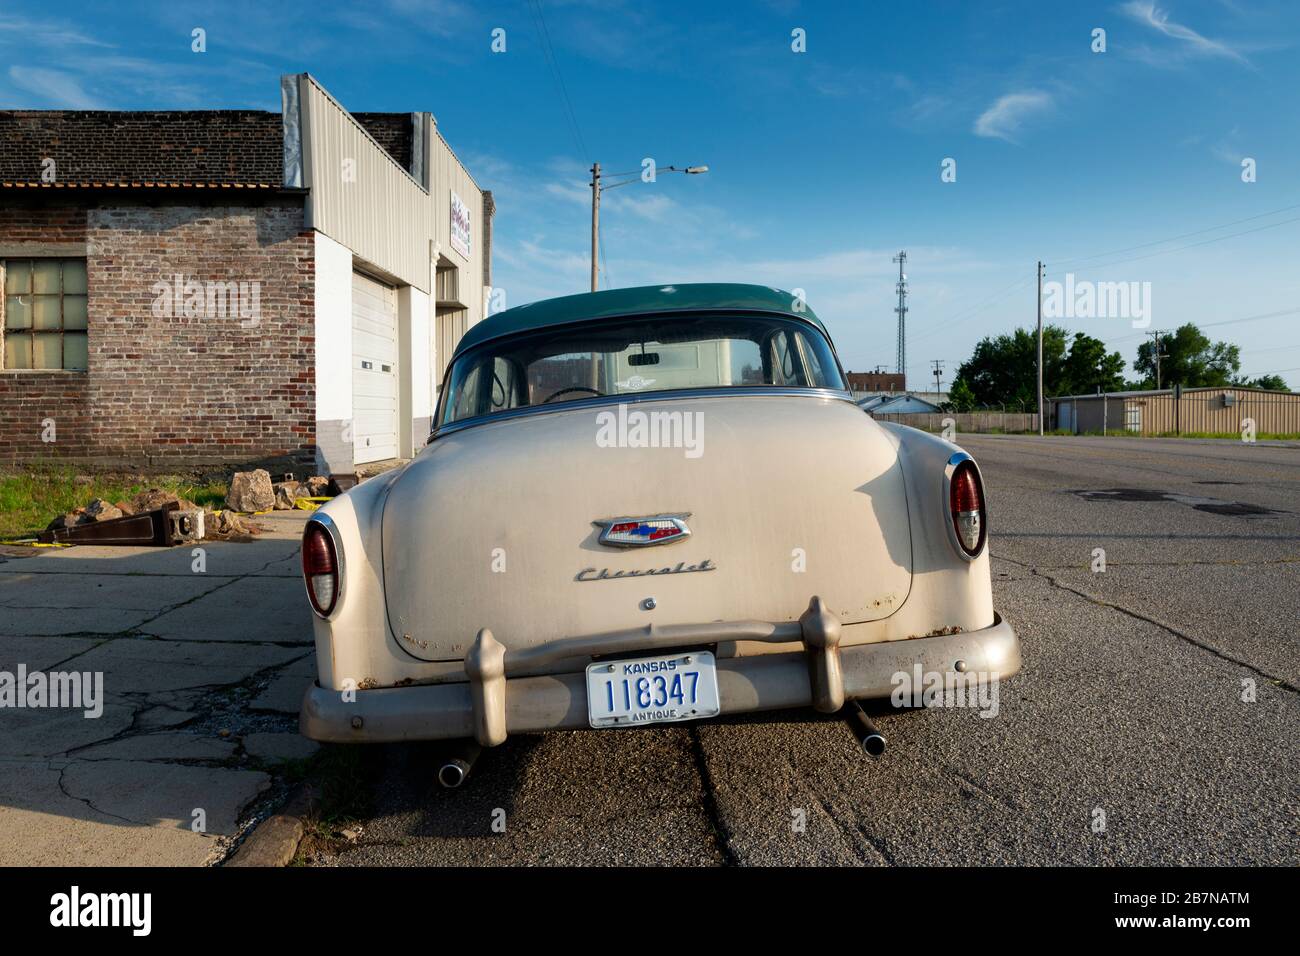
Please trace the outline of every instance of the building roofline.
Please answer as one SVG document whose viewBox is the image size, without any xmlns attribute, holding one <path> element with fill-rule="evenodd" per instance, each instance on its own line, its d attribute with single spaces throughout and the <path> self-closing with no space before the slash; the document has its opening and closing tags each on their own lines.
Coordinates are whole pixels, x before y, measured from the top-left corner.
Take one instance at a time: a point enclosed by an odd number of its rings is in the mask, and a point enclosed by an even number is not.
<svg viewBox="0 0 1300 956">
<path fill-rule="evenodd" d="M 18 182 L 0 181 L 0 189 L 39 189 L 43 190 L 78 189 L 117 189 L 121 190 L 142 189 L 192 189 L 272 191 L 297 194 L 306 193 L 307 189 L 284 187 L 277 183 L 241 182 L 232 183 L 209 182 L 110 181 L 64 182 L 47 183 L 43 182 Z"/>
<path fill-rule="evenodd" d="M 309 72 L 288 75 L 303 78 L 317 89 L 323 96 L 339 110 L 346 115 L 348 119 L 375 148 L 403 175 L 428 196 L 430 191 L 418 180 L 399 162 L 389 152 L 366 128 L 356 117 L 353 113 L 336 98 Z"/>
<path fill-rule="evenodd" d="M 1170 389 L 1130 390 L 1055 396 L 1048 396 L 1048 400 L 1054 401 L 1128 397 L 1137 397 L 1171 395 L 1175 390 Z M 1262 394 L 1295 395 L 1300 393 L 1287 390 L 1262 389 L 1248 386 L 1230 385 L 1202 386 L 1182 388 L 1182 394 L 1197 392 L 1247 391 Z"/>
</svg>

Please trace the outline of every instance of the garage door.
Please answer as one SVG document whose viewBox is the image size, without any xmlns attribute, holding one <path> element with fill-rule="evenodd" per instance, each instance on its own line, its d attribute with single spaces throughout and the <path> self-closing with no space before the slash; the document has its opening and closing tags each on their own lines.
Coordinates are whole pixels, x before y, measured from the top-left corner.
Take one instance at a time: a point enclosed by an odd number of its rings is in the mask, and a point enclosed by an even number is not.
<svg viewBox="0 0 1300 956">
<path fill-rule="evenodd" d="M 358 273 L 353 274 L 352 314 L 353 318 L 352 357 L 354 462 L 358 464 L 398 457 L 398 395 L 397 364 L 398 350 L 396 290 Z"/>
</svg>

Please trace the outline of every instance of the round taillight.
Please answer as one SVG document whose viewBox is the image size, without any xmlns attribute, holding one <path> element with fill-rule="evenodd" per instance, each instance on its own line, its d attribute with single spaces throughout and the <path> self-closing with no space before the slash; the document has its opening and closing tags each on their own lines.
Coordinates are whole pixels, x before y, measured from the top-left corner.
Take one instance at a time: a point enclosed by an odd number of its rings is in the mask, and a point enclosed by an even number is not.
<svg viewBox="0 0 1300 956">
<path fill-rule="evenodd" d="M 984 505 L 978 472 L 973 462 L 968 460 L 960 463 L 952 475 L 949 490 L 951 519 L 958 544 L 968 556 L 976 556 L 982 549 L 985 537 Z"/>
<path fill-rule="evenodd" d="M 309 599 L 316 613 L 327 618 L 335 605 L 338 593 L 338 565 L 332 538 L 318 522 L 309 522 L 304 533 L 302 548 L 302 565 Z"/>
</svg>

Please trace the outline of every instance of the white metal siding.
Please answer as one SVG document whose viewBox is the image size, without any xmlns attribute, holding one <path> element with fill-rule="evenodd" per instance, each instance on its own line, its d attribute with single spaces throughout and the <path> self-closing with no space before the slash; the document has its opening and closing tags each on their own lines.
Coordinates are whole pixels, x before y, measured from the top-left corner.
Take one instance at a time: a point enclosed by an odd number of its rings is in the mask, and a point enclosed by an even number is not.
<svg viewBox="0 0 1300 956">
<path fill-rule="evenodd" d="M 352 281 L 352 373 L 354 461 L 358 464 L 398 457 L 398 338 L 396 290 L 355 272 Z"/>
<path fill-rule="evenodd" d="M 462 309 L 436 315 L 436 332 L 437 340 L 436 347 L 435 388 L 441 388 L 445 371 L 457 344 L 472 323 L 467 310 Z"/>
<path fill-rule="evenodd" d="M 432 203 L 430 195 L 368 135 L 358 122 L 310 77 L 304 77 L 301 89 L 301 107 L 304 119 L 303 150 L 310 194 L 308 204 L 309 226 L 344 244 L 360 257 L 416 288 L 428 291 L 433 209 L 444 208 L 448 200 Z M 480 192 L 471 197 L 481 203 Z"/>
</svg>

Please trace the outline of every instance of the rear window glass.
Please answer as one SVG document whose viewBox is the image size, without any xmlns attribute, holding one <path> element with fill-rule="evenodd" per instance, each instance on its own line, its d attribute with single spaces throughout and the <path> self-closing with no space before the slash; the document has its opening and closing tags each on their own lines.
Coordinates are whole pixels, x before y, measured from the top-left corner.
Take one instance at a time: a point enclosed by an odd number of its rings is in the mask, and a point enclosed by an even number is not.
<svg viewBox="0 0 1300 956">
<path fill-rule="evenodd" d="M 742 388 L 773 385 L 800 388 L 845 388 L 829 344 L 819 330 L 798 321 L 776 317 L 739 315 L 731 316 L 653 317 L 584 323 L 567 329 L 548 329 L 488 342 L 458 358 L 448 374 L 441 424 L 518 408 L 608 396 L 696 388 Z"/>
</svg>

